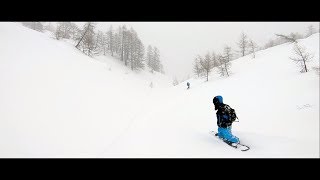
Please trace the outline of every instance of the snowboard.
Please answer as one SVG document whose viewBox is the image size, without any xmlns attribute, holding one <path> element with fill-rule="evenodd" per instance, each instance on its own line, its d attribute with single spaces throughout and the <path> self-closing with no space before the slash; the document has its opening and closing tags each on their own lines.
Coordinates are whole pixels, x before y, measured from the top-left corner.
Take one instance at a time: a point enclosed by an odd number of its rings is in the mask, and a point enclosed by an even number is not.
<svg viewBox="0 0 320 180">
<path fill-rule="evenodd" d="M 241 142 L 237 143 L 233 143 L 222 139 L 218 136 L 216 134 L 218 133 L 215 131 L 210 131 L 209 133 L 212 135 L 216 138 L 220 140 L 221 141 L 222 141 L 231 147 L 232 147 L 239 150 L 243 151 L 247 151 L 251 148 L 249 146 L 239 143 Z"/>
</svg>

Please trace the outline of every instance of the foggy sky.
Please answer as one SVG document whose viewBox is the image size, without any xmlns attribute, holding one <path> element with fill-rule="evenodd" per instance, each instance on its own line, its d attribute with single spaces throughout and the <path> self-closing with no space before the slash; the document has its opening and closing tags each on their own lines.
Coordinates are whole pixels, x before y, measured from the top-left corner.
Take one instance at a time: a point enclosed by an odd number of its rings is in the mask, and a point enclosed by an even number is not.
<svg viewBox="0 0 320 180">
<path fill-rule="evenodd" d="M 292 32 L 298 32 L 304 35 L 307 31 L 307 27 L 312 24 L 317 31 L 319 28 L 319 22 L 99 22 L 97 28 L 104 31 L 108 30 L 110 25 L 113 25 L 114 30 L 120 25 L 126 24 L 128 28 L 133 27 L 136 31 L 145 46 L 152 45 L 158 47 L 161 56 L 160 58 L 163 64 L 166 75 L 180 79 L 186 78 L 189 74 L 191 78 L 194 75 L 192 71 L 194 59 L 198 54 L 203 56 L 208 52 L 222 53 L 225 45 L 231 46 L 234 51 L 238 49 L 236 44 L 242 31 L 247 34 L 249 38 L 256 42 L 259 46 L 264 46 L 271 38 L 275 39 L 275 33 L 288 34 Z"/>
</svg>

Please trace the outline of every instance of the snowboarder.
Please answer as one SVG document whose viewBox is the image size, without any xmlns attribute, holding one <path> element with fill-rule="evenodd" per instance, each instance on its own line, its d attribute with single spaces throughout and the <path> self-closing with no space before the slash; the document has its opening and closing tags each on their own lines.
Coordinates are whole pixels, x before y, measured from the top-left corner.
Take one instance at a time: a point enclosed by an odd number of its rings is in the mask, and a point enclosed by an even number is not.
<svg viewBox="0 0 320 180">
<path fill-rule="evenodd" d="M 217 118 L 218 132 L 216 135 L 217 136 L 225 141 L 232 143 L 239 143 L 239 138 L 231 134 L 232 123 L 235 121 L 236 117 L 235 111 L 228 105 L 223 103 L 223 99 L 222 96 L 215 96 L 213 99 L 213 103 L 215 107 L 215 110 L 219 110 L 216 113 Z"/>
<path fill-rule="evenodd" d="M 187 89 L 191 88 L 190 87 L 190 83 L 188 81 L 187 83 Z"/>
</svg>

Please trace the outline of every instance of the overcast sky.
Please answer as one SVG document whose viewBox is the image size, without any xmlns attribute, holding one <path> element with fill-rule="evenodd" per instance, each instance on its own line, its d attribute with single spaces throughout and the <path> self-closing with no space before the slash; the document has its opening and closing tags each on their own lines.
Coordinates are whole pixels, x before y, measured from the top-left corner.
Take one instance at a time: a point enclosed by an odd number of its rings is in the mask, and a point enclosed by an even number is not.
<svg viewBox="0 0 320 180">
<path fill-rule="evenodd" d="M 146 48 L 149 44 L 157 47 L 160 50 L 161 58 L 166 74 L 172 77 L 176 76 L 179 80 L 193 75 L 192 71 L 194 59 L 197 55 L 205 55 L 205 53 L 214 51 L 218 53 L 222 52 L 225 45 L 232 46 L 233 50 L 237 50 L 236 42 L 238 41 L 241 32 L 243 31 L 259 45 L 263 46 L 268 40 L 275 37 L 274 33 L 279 33 L 288 34 L 292 32 L 298 32 L 304 34 L 307 32 L 307 27 L 312 24 L 318 31 L 319 27 L 319 22 L 99 22 L 97 28 L 104 31 L 108 30 L 110 25 L 112 24 L 115 30 L 119 25 L 126 24 L 128 28 L 133 27 L 136 31 Z"/>
</svg>

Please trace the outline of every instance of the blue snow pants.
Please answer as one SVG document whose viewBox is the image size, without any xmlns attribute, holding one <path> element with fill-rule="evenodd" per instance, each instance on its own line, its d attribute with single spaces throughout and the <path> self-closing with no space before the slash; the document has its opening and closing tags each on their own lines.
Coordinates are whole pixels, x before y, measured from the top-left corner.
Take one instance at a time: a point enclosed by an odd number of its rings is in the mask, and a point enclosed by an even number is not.
<svg viewBox="0 0 320 180">
<path fill-rule="evenodd" d="M 239 142 L 239 138 L 233 135 L 232 135 L 231 131 L 231 127 L 226 128 L 218 127 L 218 136 L 221 138 L 230 142 L 237 143 Z"/>
</svg>

